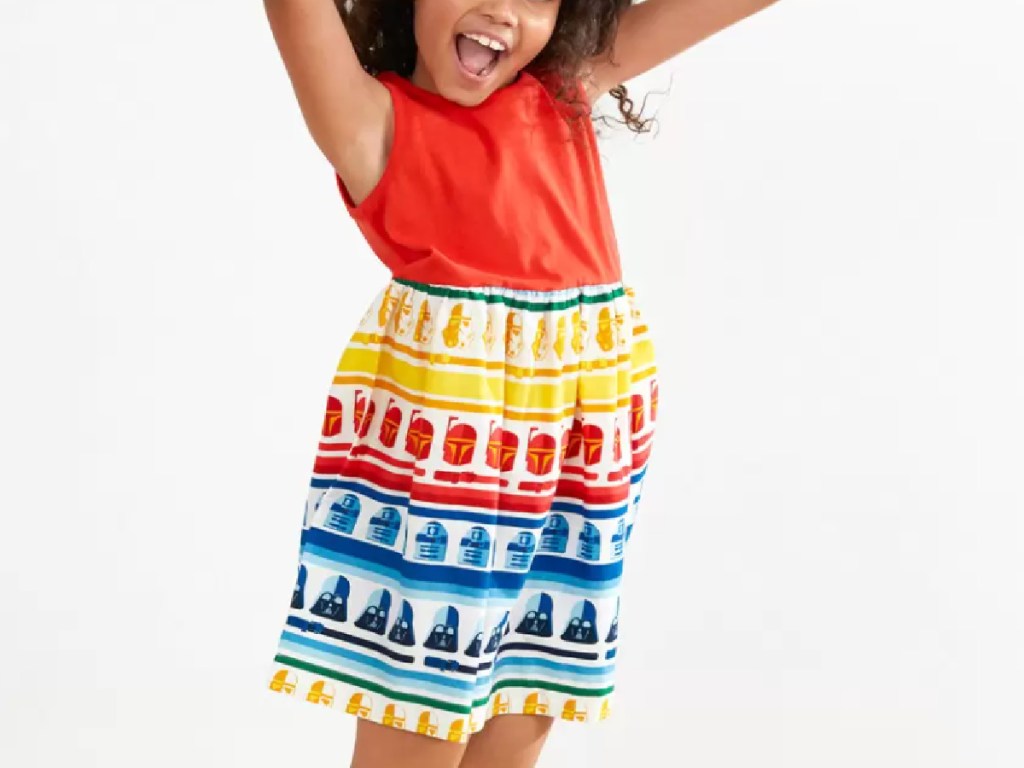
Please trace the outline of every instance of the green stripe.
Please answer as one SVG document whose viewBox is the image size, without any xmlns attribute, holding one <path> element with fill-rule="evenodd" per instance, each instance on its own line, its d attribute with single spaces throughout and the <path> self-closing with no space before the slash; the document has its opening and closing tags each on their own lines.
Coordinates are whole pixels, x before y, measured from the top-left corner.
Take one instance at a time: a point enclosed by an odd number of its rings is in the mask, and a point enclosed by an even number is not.
<svg viewBox="0 0 1024 768">
<path fill-rule="evenodd" d="M 370 681 L 338 672 L 333 670 L 278 654 L 274 661 L 338 680 L 371 691 L 387 696 L 392 699 L 421 705 L 462 714 L 470 714 L 471 708 L 431 698 L 407 694 L 390 689 Z M 489 697 L 485 697 L 477 702 L 473 706 L 480 706 L 486 703 Z"/>
<path fill-rule="evenodd" d="M 393 278 L 393 282 L 410 287 L 421 292 L 436 296 L 458 299 L 465 299 L 490 303 L 501 303 L 513 308 L 537 311 L 551 311 L 567 309 L 580 304 L 594 304 L 605 303 L 625 295 L 624 287 L 620 286 L 603 293 L 591 295 L 582 294 L 572 299 L 561 301 L 532 301 L 520 298 L 514 298 L 494 293 L 487 293 L 415 282 L 399 278 Z M 514 292 L 518 289 L 500 289 Z M 537 293 L 548 293 L 545 291 L 537 291 Z"/>
<path fill-rule="evenodd" d="M 461 706 L 440 700 L 398 692 L 370 681 L 286 656 L 279 654 L 274 657 L 277 662 L 308 671 L 387 696 L 392 699 L 462 714 L 470 714 L 471 708 L 478 708 L 487 704 L 494 692 L 508 687 L 539 689 L 585 697 L 600 697 L 610 694 L 614 689 L 614 685 L 599 689 L 589 689 L 563 685 L 542 680 L 514 679 L 500 681 L 492 686 L 491 693 L 473 701 L 471 707 Z"/>
<path fill-rule="evenodd" d="M 510 679 L 498 682 L 492 688 L 492 692 L 508 687 L 538 688 L 554 692 L 565 693 L 578 696 L 595 698 L 608 695 L 614 690 L 614 686 L 608 686 L 604 688 L 596 689 L 581 688 L 563 685 L 546 681 L 525 679 Z"/>
</svg>

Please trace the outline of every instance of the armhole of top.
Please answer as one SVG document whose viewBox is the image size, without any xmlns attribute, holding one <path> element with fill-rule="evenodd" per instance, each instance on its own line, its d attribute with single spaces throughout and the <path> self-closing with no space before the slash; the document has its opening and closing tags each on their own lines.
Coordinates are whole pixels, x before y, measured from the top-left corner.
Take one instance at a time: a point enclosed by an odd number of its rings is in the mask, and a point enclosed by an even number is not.
<svg viewBox="0 0 1024 768">
<path fill-rule="evenodd" d="M 396 92 L 396 86 L 383 78 L 378 79 L 387 90 L 392 104 L 392 138 L 391 145 L 382 175 L 368 195 L 359 204 L 355 203 L 338 172 L 334 170 L 335 181 L 345 206 L 352 217 L 356 218 L 363 216 L 368 210 L 377 204 L 379 198 L 383 196 L 388 186 L 396 164 L 396 148 L 398 147 L 401 130 L 403 108 L 400 97 Z"/>
</svg>

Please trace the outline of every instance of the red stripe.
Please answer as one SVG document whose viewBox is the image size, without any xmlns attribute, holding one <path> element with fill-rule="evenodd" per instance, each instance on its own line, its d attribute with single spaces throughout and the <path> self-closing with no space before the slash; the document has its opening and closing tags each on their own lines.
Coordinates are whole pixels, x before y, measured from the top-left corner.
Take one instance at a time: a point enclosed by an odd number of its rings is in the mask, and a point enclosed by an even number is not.
<svg viewBox="0 0 1024 768">
<path fill-rule="evenodd" d="M 358 480 L 368 482 L 392 492 L 402 494 L 407 494 L 412 484 L 412 479 L 409 475 L 392 472 L 364 460 L 338 459 L 340 460 L 328 462 L 337 468 L 332 471 L 323 472 L 322 474 L 342 476 L 347 479 Z"/>
<path fill-rule="evenodd" d="M 612 485 L 590 486 L 578 479 L 563 476 L 551 493 L 552 483 L 537 483 L 548 487 L 544 495 L 512 493 L 498 488 L 488 489 L 471 488 L 457 485 L 446 487 L 427 483 L 404 474 L 389 471 L 363 460 L 343 460 L 321 460 L 337 466 L 338 470 L 316 474 L 341 475 L 348 479 L 367 482 L 391 492 L 412 497 L 415 501 L 449 505 L 475 509 L 542 514 L 548 511 L 554 496 L 562 497 L 578 503 L 590 505 L 611 505 L 624 503 L 629 495 L 629 479 Z"/>
<path fill-rule="evenodd" d="M 340 442 L 330 443 L 332 442 L 319 442 L 319 452 L 329 453 L 342 452 L 346 452 L 352 450 L 353 443 L 349 442 L 344 443 Z"/>
</svg>

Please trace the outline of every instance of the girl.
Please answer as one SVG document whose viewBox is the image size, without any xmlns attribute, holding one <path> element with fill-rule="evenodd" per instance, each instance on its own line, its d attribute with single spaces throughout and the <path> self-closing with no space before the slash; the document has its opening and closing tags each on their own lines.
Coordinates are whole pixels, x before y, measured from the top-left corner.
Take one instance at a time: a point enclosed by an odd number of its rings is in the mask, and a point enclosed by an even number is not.
<svg viewBox="0 0 1024 768">
<path fill-rule="evenodd" d="M 560 0 L 317 0 L 265 0 L 268 19 L 311 135 L 331 164 L 342 203 L 391 275 L 343 352 L 329 394 L 302 527 L 297 580 L 270 677 L 271 690 L 359 717 L 352 765 L 361 768 L 484 766 L 518 768 L 534 765 L 553 718 L 590 724 L 608 717 L 614 678 L 623 555 L 634 523 L 657 418 L 658 390 L 652 346 L 631 289 L 624 287 L 589 108 L 601 94 L 612 93 L 629 128 L 646 130 L 621 84 L 768 4 L 768 0 Z"/>
</svg>

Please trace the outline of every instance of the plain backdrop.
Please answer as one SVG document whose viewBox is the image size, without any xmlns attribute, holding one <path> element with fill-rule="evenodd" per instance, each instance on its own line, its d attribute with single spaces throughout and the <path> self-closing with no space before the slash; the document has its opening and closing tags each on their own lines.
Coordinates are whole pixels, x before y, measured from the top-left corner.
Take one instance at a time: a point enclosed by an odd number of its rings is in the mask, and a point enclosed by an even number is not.
<svg viewBox="0 0 1024 768">
<path fill-rule="evenodd" d="M 1024 606 L 1024 271 L 1022 259 L 1024 8 L 1015 0 L 786 0 L 629 84 L 660 130 L 640 138 L 611 127 L 601 147 L 627 276 L 642 300 L 661 360 L 660 430 L 626 574 L 617 707 L 613 718 L 594 730 L 557 725 L 541 767 L 688 766 L 703 768 L 1018 768 L 1023 764 Z M 308 136 L 258 1 L 0 2 L 0 331 L 2 335 L 0 597 L 0 764 L 7 766 L 347 766 L 353 719 L 272 695 L 264 677 L 291 596 L 301 513 L 328 386 L 341 348 L 386 276 L 343 209 L 330 168 Z"/>
</svg>

